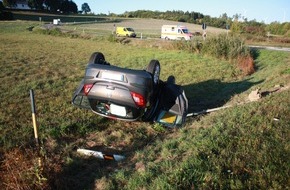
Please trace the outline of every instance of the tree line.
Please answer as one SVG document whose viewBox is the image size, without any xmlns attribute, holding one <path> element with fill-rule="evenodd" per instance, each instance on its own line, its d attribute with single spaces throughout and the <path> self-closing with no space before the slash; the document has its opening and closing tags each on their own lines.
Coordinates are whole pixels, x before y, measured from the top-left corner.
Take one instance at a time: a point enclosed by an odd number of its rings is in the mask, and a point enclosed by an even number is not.
<svg viewBox="0 0 290 190">
<path fill-rule="evenodd" d="M 28 0 L 28 5 L 31 9 L 38 10 L 45 10 L 51 12 L 71 13 L 79 13 L 78 8 L 75 2 L 71 0 Z M 17 0 L 3 0 L 3 6 L 6 7 L 14 8 L 17 2 Z M 83 3 L 81 8 L 81 12 L 87 13 L 91 11 L 89 6 L 87 3 Z"/>
</svg>

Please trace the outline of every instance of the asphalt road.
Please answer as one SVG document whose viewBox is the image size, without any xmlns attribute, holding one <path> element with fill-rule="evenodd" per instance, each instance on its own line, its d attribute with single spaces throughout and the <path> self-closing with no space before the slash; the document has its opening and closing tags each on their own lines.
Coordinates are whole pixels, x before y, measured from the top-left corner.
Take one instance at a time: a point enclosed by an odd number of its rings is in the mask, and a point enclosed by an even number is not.
<svg viewBox="0 0 290 190">
<path fill-rule="evenodd" d="M 265 46 L 249 46 L 250 48 L 263 49 L 271 50 L 276 51 L 283 51 L 290 52 L 290 48 L 281 47 L 277 47 Z"/>
</svg>

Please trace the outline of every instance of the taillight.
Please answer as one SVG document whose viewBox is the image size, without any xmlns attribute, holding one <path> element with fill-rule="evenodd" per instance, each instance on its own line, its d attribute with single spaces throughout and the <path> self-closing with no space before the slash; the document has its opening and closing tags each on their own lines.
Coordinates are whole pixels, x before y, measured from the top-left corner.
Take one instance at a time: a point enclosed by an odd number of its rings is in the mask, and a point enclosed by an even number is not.
<svg viewBox="0 0 290 190">
<path fill-rule="evenodd" d="M 83 88 L 84 88 L 84 92 L 86 96 L 87 96 L 89 92 L 93 86 L 93 84 L 85 84 Z"/>
<path fill-rule="evenodd" d="M 138 107 L 143 107 L 143 109 L 146 105 L 146 101 L 144 97 L 140 94 L 133 92 L 131 92 L 131 94 L 133 98 L 134 101 Z"/>
</svg>

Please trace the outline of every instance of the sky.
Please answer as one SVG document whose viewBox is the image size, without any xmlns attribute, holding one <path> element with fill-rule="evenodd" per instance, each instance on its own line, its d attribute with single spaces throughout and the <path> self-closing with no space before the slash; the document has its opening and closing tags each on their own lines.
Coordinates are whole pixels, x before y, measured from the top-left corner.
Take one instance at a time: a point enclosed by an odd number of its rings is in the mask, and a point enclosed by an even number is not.
<svg viewBox="0 0 290 190">
<path fill-rule="evenodd" d="M 276 21 L 281 23 L 286 22 L 290 22 L 290 0 L 101 0 L 73 0 L 77 5 L 79 10 L 81 10 L 81 5 L 87 2 L 92 12 L 96 14 L 102 13 L 107 14 L 112 13 L 121 14 L 127 11 L 145 10 L 160 11 L 168 11 L 177 10 L 193 12 L 197 12 L 214 17 L 218 17 L 224 13 L 231 17 L 236 14 L 240 14 L 249 20 L 255 20 L 259 22 L 270 23 Z"/>
</svg>

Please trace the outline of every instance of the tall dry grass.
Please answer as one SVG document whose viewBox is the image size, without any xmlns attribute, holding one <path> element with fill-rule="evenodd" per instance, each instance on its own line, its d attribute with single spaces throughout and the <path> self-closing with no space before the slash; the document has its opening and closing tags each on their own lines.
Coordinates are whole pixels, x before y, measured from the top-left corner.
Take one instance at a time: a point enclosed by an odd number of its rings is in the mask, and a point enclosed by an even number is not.
<svg viewBox="0 0 290 190">
<path fill-rule="evenodd" d="M 244 75 L 250 75 L 254 73 L 255 71 L 254 60 L 251 56 L 247 55 L 249 56 L 239 56 L 237 59 L 238 64 L 238 68 L 242 71 Z"/>
</svg>

